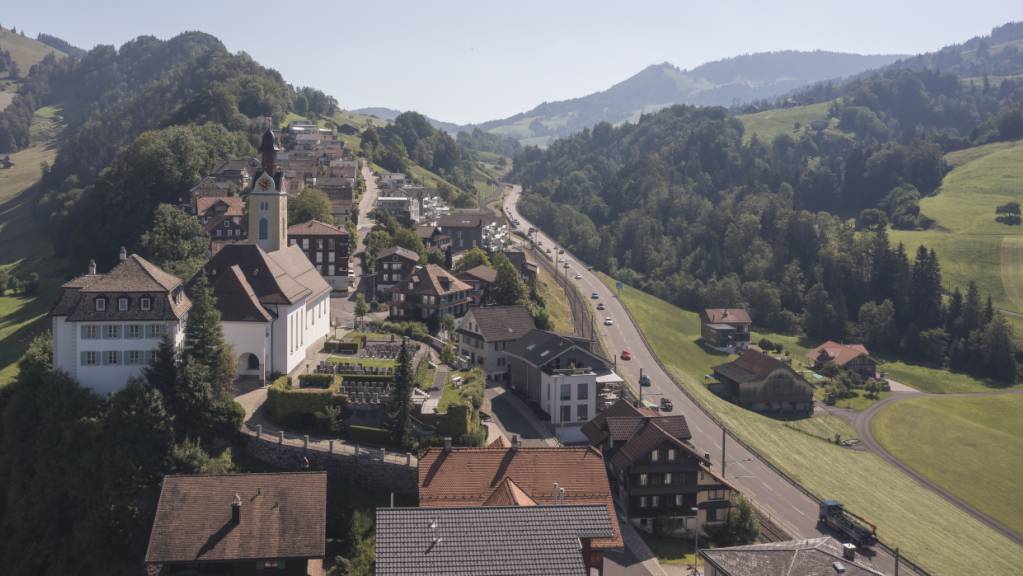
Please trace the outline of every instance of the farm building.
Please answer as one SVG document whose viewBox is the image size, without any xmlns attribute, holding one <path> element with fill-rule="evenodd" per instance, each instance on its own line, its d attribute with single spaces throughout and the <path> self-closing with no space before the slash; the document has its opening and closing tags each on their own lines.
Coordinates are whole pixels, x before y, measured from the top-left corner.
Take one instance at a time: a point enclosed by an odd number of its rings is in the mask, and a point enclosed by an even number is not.
<svg viewBox="0 0 1023 576">
<path fill-rule="evenodd" d="M 813 387 L 785 363 L 771 356 L 755 350 L 745 351 L 738 359 L 712 368 L 715 376 L 721 384 L 720 395 L 746 408 L 760 412 L 811 413 L 813 408 Z"/>
</svg>

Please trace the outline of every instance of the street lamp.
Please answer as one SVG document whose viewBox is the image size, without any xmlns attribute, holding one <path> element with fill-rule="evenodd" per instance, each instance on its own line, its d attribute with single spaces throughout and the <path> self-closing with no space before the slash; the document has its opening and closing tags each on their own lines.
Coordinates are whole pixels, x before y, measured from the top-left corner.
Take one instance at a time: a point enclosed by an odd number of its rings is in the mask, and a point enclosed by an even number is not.
<svg viewBox="0 0 1023 576">
<path fill-rule="evenodd" d="M 699 548 L 698 547 L 699 527 L 698 520 L 698 507 L 691 507 L 691 511 L 693 511 L 696 517 L 696 523 L 694 531 L 694 567 L 698 568 L 699 555 L 698 552 Z"/>
</svg>

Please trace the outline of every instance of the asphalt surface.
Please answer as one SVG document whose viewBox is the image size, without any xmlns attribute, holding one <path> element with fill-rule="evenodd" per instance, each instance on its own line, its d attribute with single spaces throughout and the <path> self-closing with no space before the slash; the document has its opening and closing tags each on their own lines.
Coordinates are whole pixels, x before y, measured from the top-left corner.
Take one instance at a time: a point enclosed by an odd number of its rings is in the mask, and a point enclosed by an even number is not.
<svg viewBox="0 0 1023 576">
<path fill-rule="evenodd" d="M 584 296 L 596 291 L 601 297 L 592 303 L 603 302 L 608 310 L 595 312 L 598 322 L 598 333 L 611 354 L 618 354 L 627 347 L 632 354 L 632 361 L 618 361 L 616 371 L 636 389 L 641 367 L 653 384 L 643 390 L 644 399 L 659 403 L 662 397 L 668 398 L 673 404 L 675 414 L 684 413 L 693 436 L 692 443 L 701 452 L 710 453 L 712 464 L 721 472 L 722 429 L 687 396 L 679 388 L 657 362 L 619 300 L 608 287 L 577 258 L 566 250 L 561 258 L 570 261 L 569 277 L 582 276 L 576 282 Z M 756 504 L 762 512 L 794 538 L 813 538 L 832 534 L 820 531 L 817 526 L 818 503 L 757 456 L 729 437 L 726 443 L 725 479 Z M 861 561 L 870 563 L 877 569 L 887 574 L 894 574 L 894 557 L 881 547 L 875 547 L 873 557 L 863 554 L 857 556 Z M 505 197 L 504 206 L 520 223 L 519 227 L 526 230 L 533 225 L 518 212 L 516 205 L 522 189 L 515 185 Z M 542 240 L 544 248 L 562 247 L 537 228 L 537 238 Z M 915 574 L 904 563 L 900 568 L 900 574 Z M 611 326 L 604 326 L 603 318 L 609 315 L 615 323 Z"/>
</svg>

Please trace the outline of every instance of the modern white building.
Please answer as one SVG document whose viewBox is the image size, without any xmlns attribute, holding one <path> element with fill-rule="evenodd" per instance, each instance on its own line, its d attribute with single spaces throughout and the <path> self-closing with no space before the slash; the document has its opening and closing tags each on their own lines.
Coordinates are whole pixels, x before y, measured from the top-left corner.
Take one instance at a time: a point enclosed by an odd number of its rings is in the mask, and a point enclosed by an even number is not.
<svg viewBox="0 0 1023 576">
<path fill-rule="evenodd" d="M 135 254 L 128 256 L 122 247 L 119 263 L 106 274 L 97 274 L 95 262 L 90 262 L 88 273 L 63 284 L 60 297 L 50 313 L 53 338 L 53 365 L 98 394 L 108 394 L 123 388 L 131 377 L 140 375 L 163 336 L 168 333 L 179 347 L 184 337 L 184 326 L 191 302 L 185 293 L 182 281 Z"/>
</svg>

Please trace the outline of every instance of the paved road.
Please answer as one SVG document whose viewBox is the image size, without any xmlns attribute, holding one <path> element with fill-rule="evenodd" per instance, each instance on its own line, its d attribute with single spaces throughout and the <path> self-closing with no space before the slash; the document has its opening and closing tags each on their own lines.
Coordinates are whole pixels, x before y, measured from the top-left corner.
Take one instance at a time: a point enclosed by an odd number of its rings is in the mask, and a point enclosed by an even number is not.
<svg viewBox="0 0 1023 576">
<path fill-rule="evenodd" d="M 909 398 L 923 396 L 937 396 L 930 394 L 925 394 L 914 390 L 909 392 L 894 392 L 886 399 L 876 403 L 865 410 L 847 415 L 864 445 L 883 459 L 904 472 L 926 488 L 936 493 L 989 527 L 999 532 L 1017 544 L 1023 546 L 1023 537 L 1004 524 L 975 508 L 964 500 L 951 493 L 902 462 L 886 450 L 873 436 L 870 424 L 875 415 L 889 405 Z M 964 394 L 944 394 L 940 396 L 978 396 L 998 394 L 996 391 Z M 1002 393 L 1020 393 L 1008 391 Z"/>
<path fill-rule="evenodd" d="M 570 277 L 577 273 L 583 277 L 576 281 L 583 293 L 597 292 L 607 308 L 597 319 L 610 315 L 615 321 L 613 326 L 598 325 L 598 334 L 613 355 L 628 347 L 634 358 L 628 362 L 618 362 L 617 372 L 633 385 L 638 382 L 640 367 L 652 381 L 652 386 L 644 390 L 644 398 L 658 403 L 662 396 L 670 399 L 676 411 L 685 415 L 693 435 L 692 442 L 699 451 L 709 453 L 714 464 L 721 471 L 722 429 L 687 396 L 659 366 L 620 302 L 596 275 L 586 270 L 580 260 L 566 250 L 566 256 L 571 264 Z M 818 503 L 757 456 L 730 438 L 727 442 L 726 479 L 752 500 L 764 514 L 795 538 L 808 538 L 830 535 L 820 531 L 817 526 Z M 874 557 L 860 556 L 862 561 L 870 562 L 879 570 L 888 574 L 894 574 L 894 558 L 878 546 Z M 505 198 L 505 206 L 515 218 L 519 219 L 523 228 L 534 226 L 518 212 L 516 205 L 522 189 L 515 185 Z M 558 245 L 539 229 L 537 234 L 546 247 Z M 900 574 L 913 574 L 907 565 L 900 566 Z"/>
</svg>

